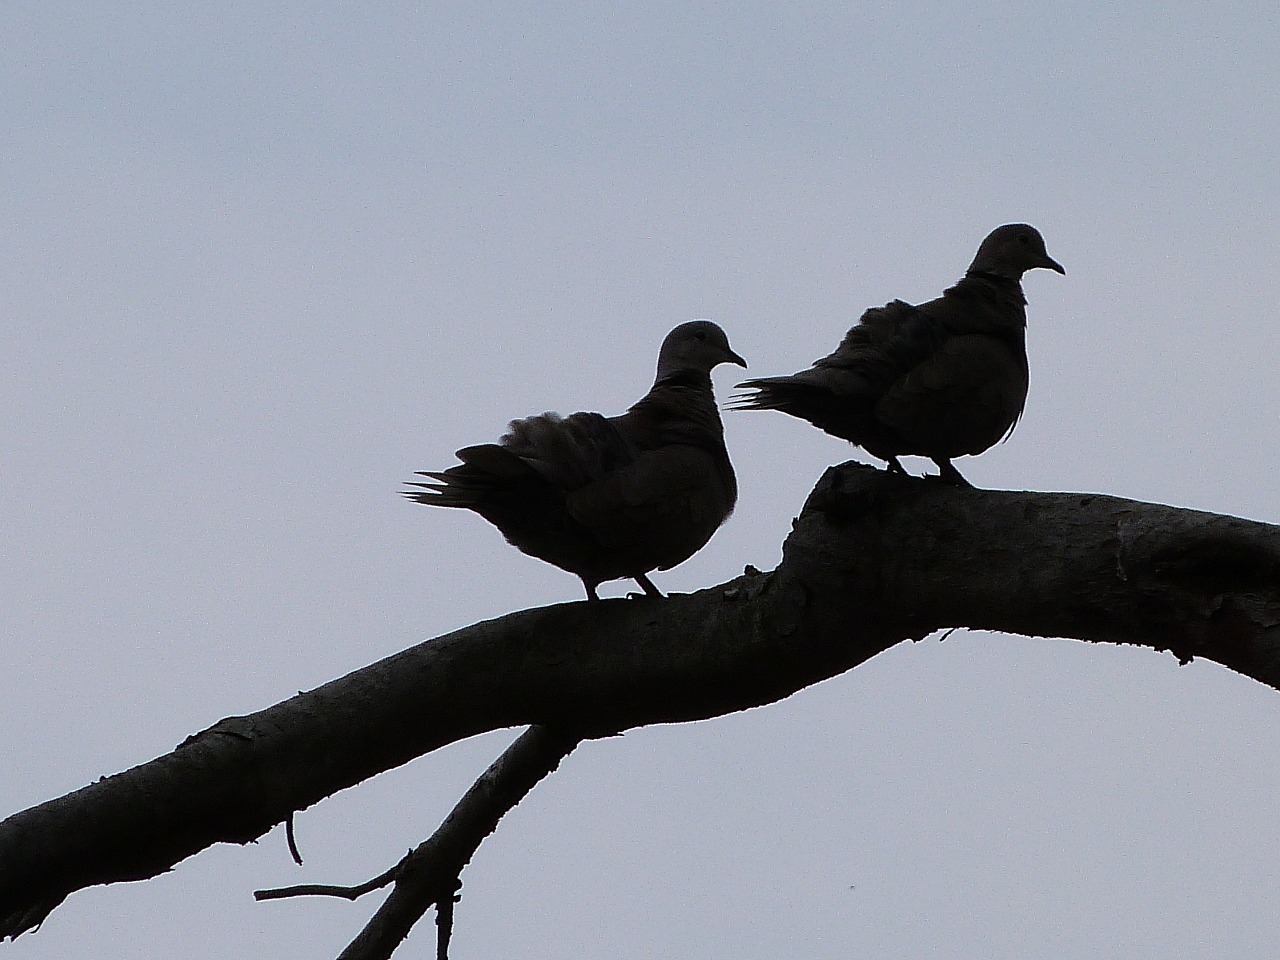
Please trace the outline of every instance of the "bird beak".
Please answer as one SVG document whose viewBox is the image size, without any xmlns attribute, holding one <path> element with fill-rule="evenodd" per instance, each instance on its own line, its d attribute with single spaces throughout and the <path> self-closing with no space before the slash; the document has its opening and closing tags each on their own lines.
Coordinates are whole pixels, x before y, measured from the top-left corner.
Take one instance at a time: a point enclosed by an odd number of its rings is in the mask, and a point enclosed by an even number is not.
<svg viewBox="0 0 1280 960">
<path fill-rule="evenodd" d="M 748 367 L 747 361 L 739 355 L 731 350 L 730 349 L 726 358 L 727 362 L 731 362 L 744 368 L 744 369 Z"/>
<path fill-rule="evenodd" d="M 1041 266 L 1055 271 L 1065 276 L 1065 269 L 1056 261 L 1046 255 L 1045 259 Z"/>
</svg>

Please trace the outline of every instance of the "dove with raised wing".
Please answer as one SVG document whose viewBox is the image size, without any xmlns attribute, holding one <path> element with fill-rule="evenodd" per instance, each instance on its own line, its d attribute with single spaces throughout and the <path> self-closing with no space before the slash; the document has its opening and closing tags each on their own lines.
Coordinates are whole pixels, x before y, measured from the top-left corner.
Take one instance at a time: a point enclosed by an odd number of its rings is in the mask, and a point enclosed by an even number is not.
<svg viewBox="0 0 1280 960">
<path fill-rule="evenodd" d="M 730 346 L 725 332 L 711 321 L 699 320 L 678 325 L 661 344 L 655 381 L 648 393 L 619 417 L 582 412 L 565 417 L 549 413 L 513 421 L 498 443 L 473 446 L 456 451 L 460 464 L 443 471 L 420 472 L 432 482 L 413 482 L 404 495 L 423 504 L 471 509 L 489 521 L 519 550 L 579 576 L 590 600 L 598 600 L 597 585 L 615 579 L 633 578 L 649 596 L 662 596 L 646 575 L 653 570 L 666 570 L 684 561 L 702 548 L 735 508 L 737 489 L 709 374 L 719 363 L 747 364 Z"/>
<path fill-rule="evenodd" d="M 1023 411 L 1028 389 L 1025 298 L 1020 281 L 1026 271 L 1041 267 L 1065 274 L 1063 267 L 1048 255 L 1042 235 L 1028 224 L 1007 224 L 986 236 L 965 276 L 936 299 L 914 306 L 899 300 L 866 311 L 832 354 L 816 361 L 812 367 L 792 375 L 748 380 L 738 386 L 756 391 L 733 398 L 737 409 L 776 409 L 805 420 L 887 462 L 891 471 L 906 473 L 897 457 L 915 454 L 933 459 L 945 481 L 967 485 L 951 459 L 981 453 L 1012 432 Z"/>
</svg>

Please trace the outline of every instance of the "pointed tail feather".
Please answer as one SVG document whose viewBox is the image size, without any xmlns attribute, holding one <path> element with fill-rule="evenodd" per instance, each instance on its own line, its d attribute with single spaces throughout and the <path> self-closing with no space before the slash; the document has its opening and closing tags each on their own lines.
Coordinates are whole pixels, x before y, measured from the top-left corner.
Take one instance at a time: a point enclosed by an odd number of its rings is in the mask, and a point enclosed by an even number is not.
<svg viewBox="0 0 1280 960">
<path fill-rule="evenodd" d="M 791 377 L 777 377 L 748 380 L 736 385 L 737 388 L 754 389 L 755 393 L 735 393 L 726 404 L 729 409 L 740 410 L 779 410 L 790 413 L 794 404 L 803 402 L 821 391 L 812 385 Z"/>
<path fill-rule="evenodd" d="M 537 470 L 517 455 L 497 445 L 485 444 L 461 449 L 456 453 L 462 463 L 443 471 L 418 471 L 417 475 L 437 482 L 408 481 L 407 485 L 418 489 L 402 491 L 403 495 L 416 502 L 433 506 L 467 508 L 482 511 L 499 503 L 530 483 L 541 483 Z"/>
<path fill-rule="evenodd" d="M 467 495 L 465 485 L 460 486 L 450 482 L 451 478 L 444 472 L 425 472 L 421 471 L 417 474 L 443 482 L 429 483 L 417 481 L 407 481 L 406 485 L 420 489 L 400 491 L 402 495 L 413 501 L 434 506 L 461 507 L 471 507 L 473 498 Z"/>
</svg>

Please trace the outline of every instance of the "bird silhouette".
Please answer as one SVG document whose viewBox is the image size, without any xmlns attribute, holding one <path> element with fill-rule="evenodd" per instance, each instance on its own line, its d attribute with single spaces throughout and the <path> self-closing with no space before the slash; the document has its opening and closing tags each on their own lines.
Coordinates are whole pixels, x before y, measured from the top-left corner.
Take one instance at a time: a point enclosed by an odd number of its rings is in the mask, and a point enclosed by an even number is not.
<svg viewBox="0 0 1280 960">
<path fill-rule="evenodd" d="M 737 385 L 756 392 L 736 395 L 732 402 L 736 409 L 776 409 L 805 420 L 885 461 L 892 472 L 906 473 L 897 457 L 918 454 L 933 459 L 945 481 L 968 486 L 951 459 L 981 453 L 1012 432 L 1024 409 L 1028 385 L 1028 367 L 1025 343 L 1026 301 L 1020 282 L 1025 271 L 1041 267 L 1065 274 L 1063 267 L 1048 255 L 1042 235 L 1028 224 L 1007 224 L 986 236 L 965 276 L 936 299 L 915 306 L 899 300 L 866 311 L 833 353 L 797 374 L 748 380 Z"/>
<path fill-rule="evenodd" d="M 513 421 L 498 443 L 473 446 L 456 451 L 461 463 L 446 470 L 419 472 L 433 482 L 412 481 L 404 496 L 428 505 L 471 509 L 490 522 L 519 550 L 579 576 L 590 600 L 597 600 L 600 582 L 633 578 L 648 596 L 662 596 L 646 574 L 678 565 L 702 548 L 735 507 L 737 488 L 710 379 L 710 371 L 723 362 L 746 366 L 717 324 L 700 319 L 676 326 L 661 344 L 655 381 L 648 393 L 619 417 L 581 411 L 564 418 L 552 412 Z"/>
</svg>

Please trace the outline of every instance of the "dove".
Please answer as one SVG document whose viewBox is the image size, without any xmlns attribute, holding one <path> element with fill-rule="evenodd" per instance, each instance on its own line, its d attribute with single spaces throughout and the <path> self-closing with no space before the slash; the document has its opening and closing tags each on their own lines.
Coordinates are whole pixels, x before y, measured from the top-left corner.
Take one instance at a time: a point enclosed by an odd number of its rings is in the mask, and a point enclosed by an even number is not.
<svg viewBox="0 0 1280 960">
<path fill-rule="evenodd" d="M 1028 387 L 1028 366 L 1025 343 L 1026 302 L 1020 282 L 1025 271 L 1043 267 L 1065 275 L 1065 269 L 1047 253 L 1042 235 L 1029 224 L 1006 224 L 992 231 L 983 241 L 964 277 L 934 300 L 914 306 L 899 300 L 866 311 L 833 353 L 794 375 L 747 380 L 736 386 L 755 391 L 734 396 L 735 409 L 775 409 L 808 421 L 828 433 L 849 441 L 886 463 L 892 472 L 906 473 L 897 457 L 920 454 L 937 464 L 942 479 L 958 485 L 969 485 L 951 461 L 956 457 L 979 454 L 1010 434 L 1023 413 Z"/>
<path fill-rule="evenodd" d="M 460 463 L 443 471 L 418 472 L 432 482 L 411 481 L 406 497 L 428 505 L 470 509 L 491 522 L 518 550 L 577 575 L 594 602 L 600 582 L 631 578 L 650 596 L 662 596 L 646 574 L 676 566 L 702 548 L 735 508 L 737 489 L 709 374 L 719 363 L 748 364 L 731 349 L 725 332 L 712 321 L 696 320 L 674 327 L 661 344 L 654 384 L 647 394 L 618 417 L 582 411 L 565 417 L 550 412 L 513 421 L 497 443 L 472 446 L 456 451 Z"/>
</svg>

